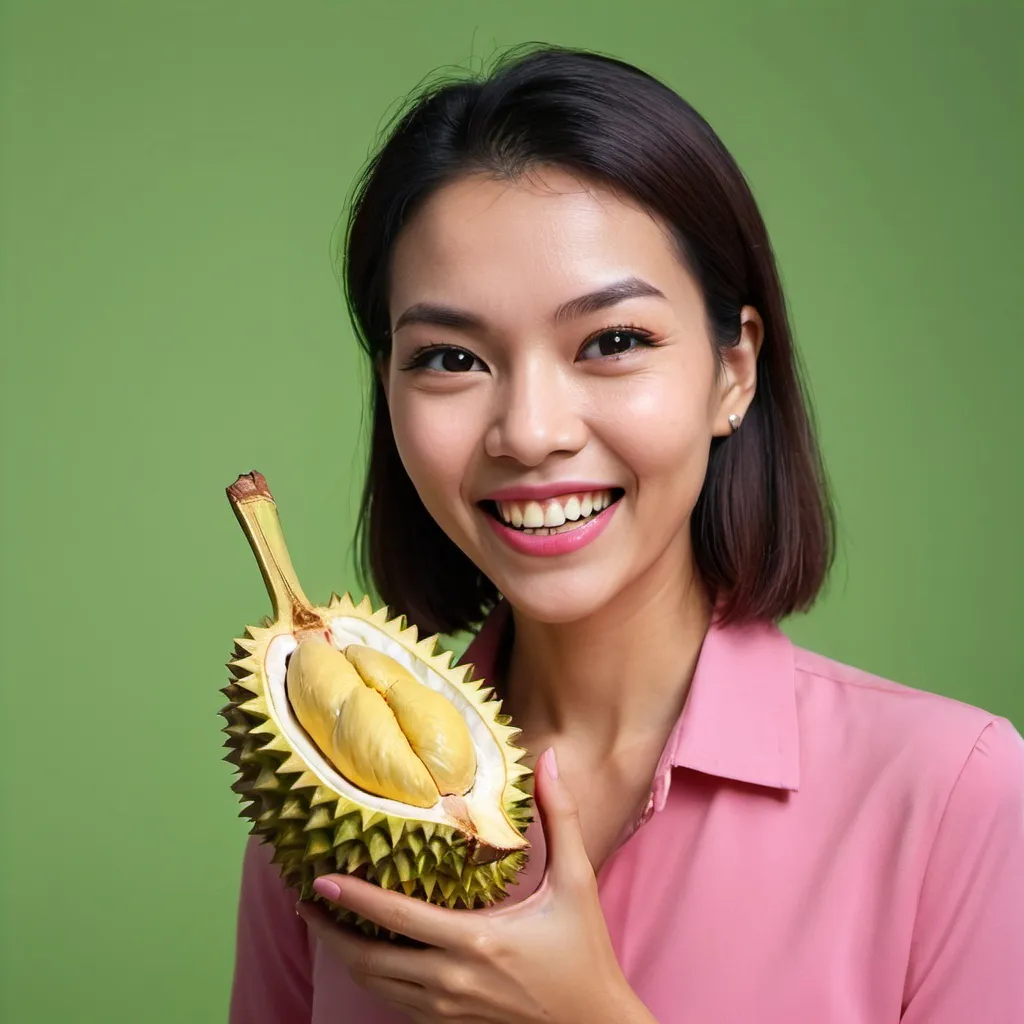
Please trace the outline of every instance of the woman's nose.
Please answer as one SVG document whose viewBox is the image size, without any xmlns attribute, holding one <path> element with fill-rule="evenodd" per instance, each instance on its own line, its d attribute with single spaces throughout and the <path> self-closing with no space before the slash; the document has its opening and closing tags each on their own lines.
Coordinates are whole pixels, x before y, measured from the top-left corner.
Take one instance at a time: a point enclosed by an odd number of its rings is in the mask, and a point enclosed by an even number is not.
<svg viewBox="0 0 1024 1024">
<path fill-rule="evenodd" d="M 507 376 L 496 392 L 492 422 L 485 438 L 486 452 L 492 457 L 509 457 L 525 466 L 536 467 L 552 454 L 575 454 L 587 443 L 588 429 L 580 408 L 580 398 L 563 369 L 536 358 Z"/>
</svg>

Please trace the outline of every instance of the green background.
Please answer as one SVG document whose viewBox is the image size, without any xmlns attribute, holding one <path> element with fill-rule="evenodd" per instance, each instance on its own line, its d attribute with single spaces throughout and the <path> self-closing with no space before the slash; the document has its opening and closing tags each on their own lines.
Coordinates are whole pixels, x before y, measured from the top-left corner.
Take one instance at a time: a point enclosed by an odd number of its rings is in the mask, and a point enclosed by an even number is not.
<svg viewBox="0 0 1024 1024">
<path fill-rule="evenodd" d="M 842 552 L 829 593 L 812 615 L 787 627 L 802 643 L 903 682 L 980 704 L 1022 725 L 1021 379 L 1024 372 L 1021 314 L 1022 6 L 1005 3 L 836 4 L 535 2 L 499 3 L 24 2 L 0 7 L 0 284 L 3 560 L 2 927 L 0 1018 L 21 1022 L 223 1021 L 230 977 L 239 857 L 245 833 L 220 753 L 219 689 L 232 635 L 268 609 L 257 570 L 222 492 L 239 472 L 261 468 L 278 497 L 296 563 L 311 597 L 354 586 L 350 546 L 361 456 L 363 376 L 329 260 L 329 240 L 353 179 L 394 103 L 439 65 L 479 66 L 502 47 L 531 39 L 596 48 L 638 63 L 667 80 L 708 117 L 749 175 L 774 238 L 809 374 L 840 514 Z"/>
</svg>

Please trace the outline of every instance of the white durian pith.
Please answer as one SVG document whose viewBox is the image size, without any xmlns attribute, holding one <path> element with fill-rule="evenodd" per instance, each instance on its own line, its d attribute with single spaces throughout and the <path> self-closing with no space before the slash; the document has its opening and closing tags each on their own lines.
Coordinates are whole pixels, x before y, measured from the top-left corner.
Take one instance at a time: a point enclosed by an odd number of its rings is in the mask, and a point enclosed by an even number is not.
<svg viewBox="0 0 1024 1024">
<path fill-rule="evenodd" d="M 313 897 L 312 880 L 320 874 L 337 871 L 355 873 L 385 887 L 453 907 L 475 907 L 500 901 L 526 862 L 525 829 L 532 815 L 530 795 L 519 786 L 532 773 L 518 761 L 526 751 L 512 744 L 518 733 L 482 681 L 471 679 L 471 665 L 451 666 L 451 651 L 436 651 L 436 637 L 418 639 L 416 627 L 405 627 L 402 615 L 388 619 L 388 608 L 374 610 L 368 597 L 356 604 L 347 596 L 333 595 L 326 606 L 311 606 L 300 588 L 286 551 L 275 504 L 261 474 L 242 475 L 227 492 L 258 560 L 274 606 L 274 619 L 248 628 L 235 642 L 231 684 L 225 688 L 228 757 L 241 775 L 232 787 L 246 804 L 241 813 L 252 820 L 252 832 L 275 846 L 273 858 L 284 878 L 306 898 Z M 367 792 L 339 773 L 302 728 L 288 699 L 286 685 L 287 658 L 303 638 L 320 636 L 339 650 L 356 643 L 384 652 L 408 669 L 420 683 L 445 696 L 467 724 L 476 756 L 476 771 L 471 788 L 460 796 L 441 796 L 432 807 L 420 807 Z M 340 911 L 337 915 L 376 935 L 377 926 Z"/>
</svg>

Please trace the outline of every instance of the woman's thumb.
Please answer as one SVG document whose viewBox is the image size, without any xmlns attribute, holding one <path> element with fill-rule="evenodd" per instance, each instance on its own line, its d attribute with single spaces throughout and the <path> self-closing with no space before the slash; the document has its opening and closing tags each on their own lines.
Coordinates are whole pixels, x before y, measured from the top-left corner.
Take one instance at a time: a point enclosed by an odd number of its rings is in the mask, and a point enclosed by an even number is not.
<svg viewBox="0 0 1024 1024">
<path fill-rule="evenodd" d="M 559 774 L 555 748 L 549 747 L 538 760 L 535 785 L 542 820 L 547 853 L 546 877 L 557 886 L 585 884 L 593 881 L 594 873 L 586 852 L 581 829 L 577 802 Z"/>
</svg>

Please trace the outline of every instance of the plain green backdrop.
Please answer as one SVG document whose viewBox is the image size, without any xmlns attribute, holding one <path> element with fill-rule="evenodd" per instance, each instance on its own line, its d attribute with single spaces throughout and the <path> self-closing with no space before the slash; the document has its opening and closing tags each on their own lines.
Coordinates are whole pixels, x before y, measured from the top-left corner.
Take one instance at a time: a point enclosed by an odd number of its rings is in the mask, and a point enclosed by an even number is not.
<svg viewBox="0 0 1024 1024">
<path fill-rule="evenodd" d="M 1022 725 L 1022 330 L 1021 325 L 1022 7 L 1008 2 L 805 4 L 669 0 L 655 3 L 465 2 L 23 2 L 0 6 L 0 329 L 2 333 L 2 838 L 3 934 L 0 1015 L 5 1022 L 215 1022 L 225 1020 L 243 827 L 220 755 L 223 670 L 233 634 L 268 610 L 259 575 L 223 493 L 239 472 L 262 469 L 277 495 L 297 566 L 311 597 L 354 586 L 350 545 L 362 454 L 362 371 L 329 259 L 329 240 L 354 178 L 394 104 L 439 66 L 479 67 L 503 47 L 532 39 L 598 49 L 640 64 L 679 90 L 712 122 L 750 177 L 776 246 L 810 380 L 840 515 L 841 554 L 829 592 L 812 614 L 786 627 L 801 643 L 897 680 L 979 704 Z"/>
</svg>

